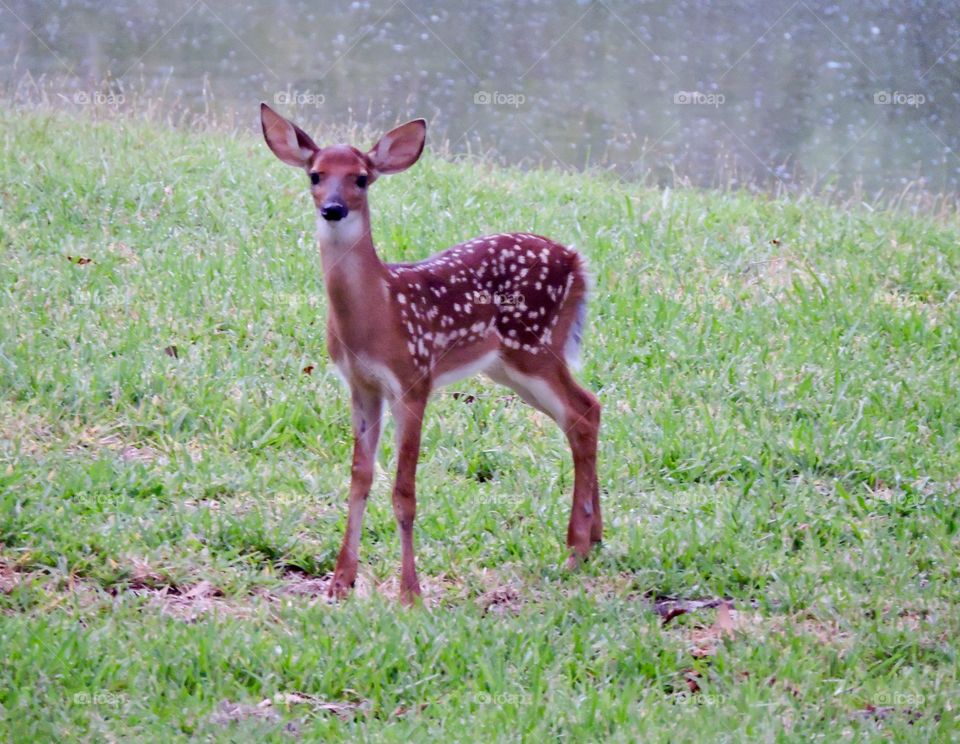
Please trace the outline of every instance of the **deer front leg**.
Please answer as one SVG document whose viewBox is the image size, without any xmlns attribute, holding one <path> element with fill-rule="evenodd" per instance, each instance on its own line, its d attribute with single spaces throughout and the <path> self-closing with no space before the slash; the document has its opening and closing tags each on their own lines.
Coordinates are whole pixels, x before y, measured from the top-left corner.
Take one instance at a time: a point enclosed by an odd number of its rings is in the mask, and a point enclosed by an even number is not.
<svg viewBox="0 0 960 744">
<path fill-rule="evenodd" d="M 573 501 L 567 535 L 567 544 L 571 551 L 567 566 L 572 568 L 587 555 L 590 546 L 602 540 L 602 524 L 597 473 L 597 451 L 601 412 L 599 400 L 576 383 L 565 368 L 559 378 L 559 389 L 563 391 L 567 410 L 564 428 L 571 448 L 574 467 L 574 486 Z"/>
<path fill-rule="evenodd" d="M 383 399 L 380 393 L 354 387 L 351 393 L 352 419 L 354 441 L 347 525 L 332 581 L 328 592 L 331 597 L 342 598 L 354 584 L 357 572 L 359 546 L 363 517 L 373 478 L 378 443 L 380 437 L 383 408 Z"/>
<path fill-rule="evenodd" d="M 416 472 L 419 455 L 421 434 L 426 398 L 407 395 L 397 401 L 394 406 L 398 452 L 397 472 L 393 495 L 393 505 L 401 540 L 402 560 L 400 582 L 400 598 L 406 604 L 412 604 L 421 593 L 415 566 L 413 529 L 416 513 Z"/>
</svg>

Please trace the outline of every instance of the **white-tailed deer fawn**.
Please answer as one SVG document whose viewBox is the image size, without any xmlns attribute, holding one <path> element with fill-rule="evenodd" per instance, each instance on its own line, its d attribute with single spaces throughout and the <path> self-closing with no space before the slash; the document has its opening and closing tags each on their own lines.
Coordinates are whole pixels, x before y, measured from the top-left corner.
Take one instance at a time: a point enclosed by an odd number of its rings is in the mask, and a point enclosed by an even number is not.
<svg viewBox="0 0 960 744">
<path fill-rule="evenodd" d="M 516 391 L 523 400 L 553 418 L 565 432 L 572 451 L 574 468 L 573 502 L 567 534 L 571 567 L 603 537 L 596 464 L 600 409 L 596 397 L 576 383 L 569 368 L 578 355 L 585 314 L 588 281 L 583 260 L 577 252 L 540 236 L 521 232 L 476 238 L 415 264 L 383 264 L 372 242 L 367 190 L 379 176 L 401 172 L 417 162 L 425 142 L 426 123 L 420 118 L 391 130 L 367 153 L 347 145 L 317 146 L 305 132 L 262 103 L 261 120 L 265 141 L 280 160 L 305 171 L 316 208 L 316 223 L 329 308 L 327 326 L 329 354 L 350 388 L 354 439 L 348 521 L 330 589 L 331 596 L 343 596 L 355 582 L 362 520 L 371 484 L 384 407 L 389 404 L 395 417 L 398 457 L 393 503 L 402 545 L 401 598 L 409 603 L 420 591 L 414 560 L 415 479 L 424 411 L 433 389 L 479 371 Z"/>
</svg>

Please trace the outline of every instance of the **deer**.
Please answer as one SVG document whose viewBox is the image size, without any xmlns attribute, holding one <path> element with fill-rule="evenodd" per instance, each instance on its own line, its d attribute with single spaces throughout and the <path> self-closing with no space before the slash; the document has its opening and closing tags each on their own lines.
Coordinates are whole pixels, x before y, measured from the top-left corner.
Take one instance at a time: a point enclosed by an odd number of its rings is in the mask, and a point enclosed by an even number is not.
<svg viewBox="0 0 960 744">
<path fill-rule="evenodd" d="M 347 144 L 317 145 L 306 132 L 262 102 L 260 123 L 267 146 L 282 162 L 305 171 L 316 214 L 316 231 L 327 304 L 326 336 L 330 359 L 349 389 L 353 440 L 347 523 L 327 595 L 336 600 L 348 595 L 357 577 L 362 521 L 372 484 L 383 419 L 388 406 L 394 417 L 397 457 L 392 503 L 401 543 L 400 598 L 405 605 L 417 602 L 421 592 L 415 562 L 416 477 L 426 406 L 434 390 L 479 373 L 513 390 L 521 399 L 554 420 L 564 432 L 572 454 L 574 473 L 572 504 L 566 537 L 568 569 L 576 568 L 603 536 L 597 468 L 597 453 L 601 408 L 598 398 L 575 380 L 586 315 L 589 275 L 582 254 L 540 235 L 523 232 L 497 234 L 474 238 L 416 263 L 383 263 L 372 240 L 368 190 L 379 177 L 404 172 L 419 160 L 426 141 L 426 121 L 416 118 L 389 131 L 367 152 Z"/>
</svg>

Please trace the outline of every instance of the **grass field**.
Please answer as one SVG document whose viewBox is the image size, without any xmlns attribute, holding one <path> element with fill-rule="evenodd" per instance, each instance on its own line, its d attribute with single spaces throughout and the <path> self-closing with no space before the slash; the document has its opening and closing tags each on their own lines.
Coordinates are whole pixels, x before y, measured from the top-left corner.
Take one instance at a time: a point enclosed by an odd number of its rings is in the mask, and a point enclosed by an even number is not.
<svg viewBox="0 0 960 744">
<path fill-rule="evenodd" d="M 394 445 L 388 428 L 364 530 L 357 592 L 338 606 L 322 596 L 344 526 L 350 447 L 348 403 L 323 346 L 325 302 L 305 177 L 278 163 L 259 139 L 214 131 L 190 134 L 134 121 L 103 123 L 47 112 L 0 113 L 0 487 L 0 739 L 7 741 L 354 741 L 950 741 L 958 732 L 960 403 L 960 222 L 724 192 L 660 191 L 593 175 L 517 171 L 427 157 L 406 174 L 378 182 L 371 191 L 375 239 L 386 260 L 417 259 L 475 234 L 515 230 L 538 232 L 578 247 L 588 256 L 597 282 L 584 344 L 582 378 L 605 404 L 599 469 L 607 532 L 601 551 L 576 574 L 561 570 L 573 469 L 562 433 L 504 390 L 476 379 L 440 393 L 429 410 L 418 481 L 417 549 L 426 607 L 405 610 L 395 599 L 400 548 L 388 492 Z"/>
</svg>

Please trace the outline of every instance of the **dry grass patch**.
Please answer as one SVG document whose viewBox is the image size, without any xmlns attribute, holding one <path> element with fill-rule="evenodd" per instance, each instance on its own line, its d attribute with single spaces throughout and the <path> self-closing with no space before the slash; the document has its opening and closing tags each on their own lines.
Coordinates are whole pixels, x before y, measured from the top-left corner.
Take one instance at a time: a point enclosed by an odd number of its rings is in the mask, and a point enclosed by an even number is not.
<svg viewBox="0 0 960 744">
<path fill-rule="evenodd" d="M 0 401 L 0 453 L 11 456 L 16 452 L 33 458 L 41 455 L 49 449 L 50 442 L 54 439 L 54 427 L 42 417 L 38 415 L 17 410 L 8 401 Z"/>
</svg>

